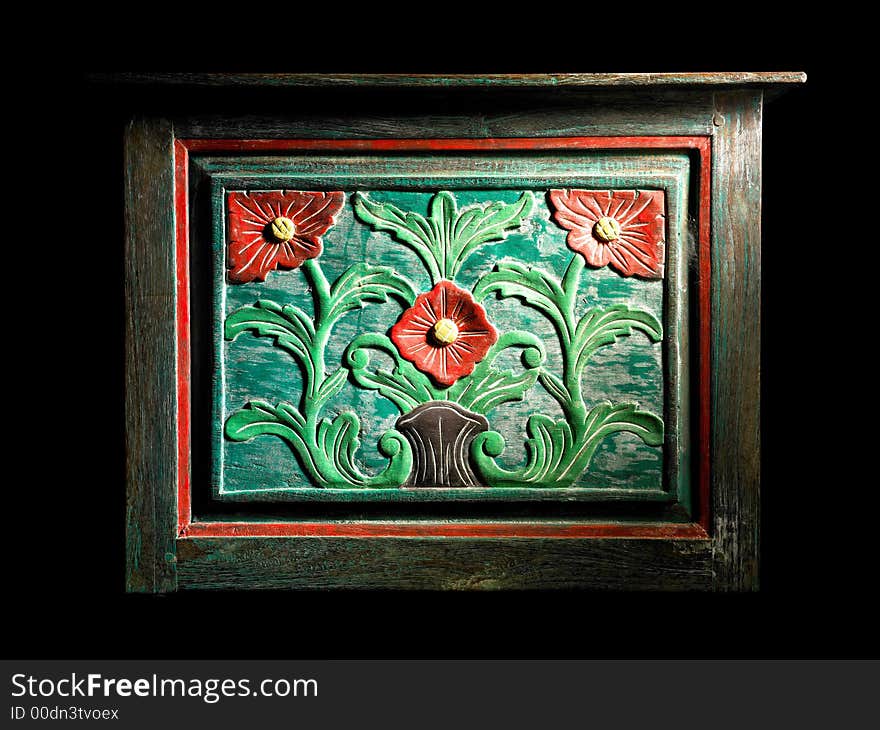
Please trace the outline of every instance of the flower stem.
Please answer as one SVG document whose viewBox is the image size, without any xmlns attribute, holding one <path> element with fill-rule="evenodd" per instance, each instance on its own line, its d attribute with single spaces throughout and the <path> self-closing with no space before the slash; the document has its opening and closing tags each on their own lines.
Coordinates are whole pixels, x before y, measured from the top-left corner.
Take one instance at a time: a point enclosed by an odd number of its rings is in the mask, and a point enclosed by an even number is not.
<svg viewBox="0 0 880 730">
<path fill-rule="evenodd" d="M 569 263 L 563 276 L 561 284 L 566 297 L 567 309 L 566 314 L 573 323 L 574 317 L 575 302 L 579 288 L 580 278 L 582 272 L 585 266 L 584 258 L 580 255 L 575 253 Z"/>
<path fill-rule="evenodd" d="M 315 336 L 311 354 L 314 365 L 314 378 L 308 388 L 309 397 L 314 399 L 320 386 L 324 381 L 326 376 L 325 353 L 331 329 L 334 323 L 326 314 L 330 311 L 331 295 L 329 283 L 317 259 L 308 259 L 303 266 L 304 273 L 314 292 L 315 312 Z M 306 405 L 308 416 L 317 415 L 312 414 L 307 400 Z"/>
<path fill-rule="evenodd" d="M 586 408 L 583 398 L 581 384 L 581 373 L 577 368 L 577 353 L 572 352 L 574 345 L 574 336 L 576 331 L 575 306 L 580 283 L 580 278 L 585 266 L 584 258 L 579 253 L 574 253 L 563 276 L 561 283 L 565 299 L 565 310 L 564 315 L 567 327 L 571 335 L 567 342 L 562 342 L 562 348 L 564 375 L 564 382 L 570 399 L 568 407 L 570 420 L 577 431 L 586 413 Z"/>
</svg>

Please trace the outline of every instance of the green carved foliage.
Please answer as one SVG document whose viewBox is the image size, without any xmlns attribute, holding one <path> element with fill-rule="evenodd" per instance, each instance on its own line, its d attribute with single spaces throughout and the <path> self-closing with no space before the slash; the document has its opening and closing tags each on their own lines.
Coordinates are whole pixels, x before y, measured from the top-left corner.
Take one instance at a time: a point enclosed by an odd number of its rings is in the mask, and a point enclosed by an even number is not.
<svg viewBox="0 0 880 730">
<path fill-rule="evenodd" d="M 289 440 L 299 438 L 302 428 L 305 424 L 305 418 L 291 404 L 281 403 L 274 406 L 265 401 L 259 400 L 249 401 L 246 406 L 238 410 L 227 420 L 225 429 L 226 435 L 231 441 L 246 441 L 259 435 L 266 434 L 273 434 Z"/>
<path fill-rule="evenodd" d="M 437 388 L 427 376 L 402 357 L 390 339 L 384 334 L 367 333 L 359 336 L 348 346 L 344 356 L 344 361 L 349 368 L 352 379 L 362 388 L 378 391 L 382 396 L 392 401 L 403 415 L 424 402 L 444 399 L 443 388 Z M 383 352 L 394 360 L 394 367 L 391 371 L 379 367 L 371 368 L 370 350 Z"/>
<path fill-rule="evenodd" d="M 603 402 L 588 410 L 582 394 L 582 379 L 590 358 L 599 348 L 613 344 L 618 339 L 640 330 L 654 343 L 662 339 L 662 326 L 655 316 L 647 311 L 622 305 L 590 309 L 578 319 L 574 310 L 584 261 L 575 254 L 561 282 L 547 272 L 515 262 L 503 262 L 478 280 L 474 288 L 474 297 L 480 301 L 493 292 L 500 297 L 516 297 L 544 314 L 554 325 L 559 338 L 563 364 L 562 377 L 542 367 L 537 374 L 540 383 L 562 408 L 567 418 L 555 421 L 541 414 L 532 415 L 527 422 L 527 462 L 521 467 L 510 472 L 498 466 L 493 459 L 502 453 L 505 446 L 503 437 L 495 431 L 482 434 L 473 442 L 472 453 L 485 480 L 497 486 L 569 487 L 587 468 L 601 441 L 614 433 L 631 432 L 653 447 L 663 443 L 663 422 L 658 416 L 638 409 L 636 404 L 614 404 Z"/>
<path fill-rule="evenodd" d="M 319 424 L 313 454 L 319 459 L 331 464 L 333 468 L 330 479 L 326 485 L 339 488 L 349 486 L 368 488 L 396 488 L 405 481 L 411 471 L 412 459 L 410 446 L 402 436 L 395 431 L 389 431 L 384 434 L 379 444 L 380 451 L 390 459 L 388 468 L 376 476 L 369 476 L 363 473 L 357 464 L 357 453 L 360 447 L 359 433 L 361 425 L 358 418 L 353 412 L 344 412 L 331 419 L 323 419 Z"/>
<path fill-rule="evenodd" d="M 449 203 L 443 222 L 447 225 L 452 222 L 447 238 L 448 253 L 447 258 L 448 278 L 453 278 L 458 272 L 466 258 L 485 242 L 503 240 L 509 232 L 520 228 L 533 209 L 534 201 L 532 194 L 528 191 L 523 193 L 517 202 L 510 204 L 499 202 L 492 202 L 484 208 L 470 207 L 458 214 L 455 205 L 455 201 L 450 193 L 440 192 L 434 199 L 442 198 Z"/>
<path fill-rule="evenodd" d="M 521 401 L 525 395 L 534 385 L 540 372 L 540 368 L 546 358 L 546 351 L 543 342 L 532 333 L 523 331 L 513 331 L 502 334 L 481 362 L 477 364 L 472 374 L 461 379 L 449 389 L 446 399 L 485 416 L 496 407 L 507 402 Z M 525 371 L 518 374 L 511 370 L 499 370 L 493 366 L 501 352 L 512 347 L 523 348 L 521 359 Z"/>
<path fill-rule="evenodd" d="M 225 430 L 227 438 L 234 441 L 245 441 L 260 435 L 272 435 L 282 438 L 296 453 L 302 465 L 316 486 L 328 488 L 391 488 L 399 486 L 408 477 L 412 464 L 411 450 L 405 439 L 398 432 L 388 431 L 380 441 L 380 451 L 390 459 L 387 469 L 375 476 L 364 474 L 357 464 L 356 456 L 360 446 L 359 434 L 360 424 L 356 415 L 350 412 L 342 413 L 332 419 L 323 419 L 316 424 L 307 419 L 291 405 L 283 402 L 273 405 L 263 400 L 253 400 L 237 411 L 227 420 Z"/>
<path fill-rule="evenodd" d="M 315 379 L 313 350 L 315 335 L 315 328 L 311 318 L 300 309 L 292 305 L 281 305 L 269 300 L 259 300 L 254 305 L 242 307 L 229 315 L 226 320 L 224 335 L 227 340 L 233 340 L 242 332 L 250 332 L 257 336 L 274 338 L 275 345 L 293 355 L 303 369 L 304 378 L 307 383 L 312 383 Z"/>
<path fill-rule="evenodd" d="M 242 307 L 229 315 L 226 320 L 224 333 L 227 340 L 233 340 L 240 334 L 247 331 L 257 336 L 274 338 L 276 345 L 292 354 L 303 368 L 307 392 L 314 393 L 322 384 L 324 374 L 321 367 L 327 335 L 334 324 L 347 312 L 363 307 L 367 301 L 386 302 L 390 294 L 410 306 L 417 297 L 413 284 L 389 267 L 359 263 L 351 266 L 343 272 L 324 295 L 320 282 L 316 282 L 317 300 L 315 321 L 301 309 L 292 305 L 282 305 L 269 300 L 259 300 L 253 305 Z M 317 262 L 310 262 L 310 270 L 320 272 Z M 322 333 L 322 337 L 318 337 L 316 326 Z"/>
<path fill-rule="evenodd" d="M 330 309 L 327 316 L 333 323 L 349 311 L 363 307 L 368 302 L 386 302 L 390 294 L 408 305 L 412 305 L 418 295 L 412 284 L 390 267 L 372 265 L 365 263 L 357 263 L 345 270 L 333 284 L 330 291 Z"/>
<path fill-rule="evenodd" d="M 348 370 L 342 367 L 340 367 L 329 376 L 322 382 L 314 399 L 313 404 L 316 410 L 320 409 L 342 389 L 348 378 Z"/>
<path fill-rule="evenodd" d="M 403 415 L 421 404 L 438 400 L 454 402 L 484 416 L 501 403 L 522 400 L 526 392 L 534 386 L 546 356 L 544 344 L 530 332 L 512 331 L 502 335 L 470 375 L 461 378 L 450 388 L 437 387 L 430 378 L 404 359 L 387 336 L 370 333 L 358 336 L 347 348 L 344 359 L 351 372 L 352 379 L 361 387 L 377 391 L 396 405 Z M 498 370 L 492 366 L 500 352 L 511 347 L 524 348 L 522 357 L 525 373 L 517 374 L 510 370 Z M 383 352 L 395 362 L 393 370 L 371 367 L 370 350 Z"/>
<path fill-rule="evenodd" d="M 495 486 L 569 487 L 587 468 L 602 440 L 615 433 L 626 432 L 636 434 L 649 446 L 662 446 L 664 438 L 663 422 L 658 416 L 638 409 L 635 404 L 614 405 L 605 400 L 592 408 L 584 418 L 573 424 L 563 419 L 555 421 L 547 416 L 537 414 L 530 417 L 527 426 L 527 461 L 523 467 L 509 471 L 497 466 L 493 459 L 503 453 L 504 441 L 498 432 L 488 432 L 478 435 L 471 450 L 484 476 Z"/>
<path fill-rule="evenodd" d="M 517 262 L 504 262 L 496 265 L 495 270 L 483 275 L 474 286 L 473 293 L 475 301 L 482 302 L 490 293 L 496 293 L 500 298 L 517 297 L 526 304 L 540 311 L 552 321 L 561 336 L 570 338 L 571 332 L 566 317 L 568 306 L 565 293 L 557 279 L 543 270 L 533 268 Z"/>
<path fill-rule="evenodd" d="M 538 373 L 537 368 L 532 368 L 519 375 L 508 369 L 503 371 L 492 369 L 477 374 L 464 383 L 462 392 L 449 399 L 459 404 L 463 407 L 484 415 L 488 413 L 497 406 L 507 402 L 521 401 L 526 393 L 534 386 Z"/>
<path fill-rule="evenodd" d="M 389 267 L 358 263 L 345 270 L 330 287 L 317 261 L 310 260 L 304 268 L 316 297 L 314 320 L 299 308 L 266 300 L 238 309 L 227 317 L 224 335 L 229 341 L 246 331 L 255 336 L 272 338 L 276 346 L 290 353 L 301 367 L 303 378 L 303 397 L 299 411 L 286 402 L 273 405 L 263 401 L 251 401 L 227 419 L 226 434 L 233 441 L 244 441 L 260 435 L 273 435 L 284 439 L 294 450 L 316 486 L 341 488 L 362 487 L 382 488 L 398 486 L 407 478 L 411 465 L 411 450 L 404 438 L 395 432 L 386 433 L 380 441 L 380 451 L 391 459 L 386 469 L 377 475 L 366 475 L 357 467 L 356 456 L 359 446 L 360 421 L 354 413 L 341 413 L 331 420 L 319 418 L 322 409 L 342 388 L 348 379 L 349 369 L 341 366 L 327 376 L 325 370 L 324 353 L 333 325 L 347 313 L 361 307 L 367 302 L 385 302 L 391 295 L 411 306 L 416 294 L 412 284 Z"/>
<path fill-rule="evenodd" d="M 454 279 L 466 259 L 481 245 L 488 242 L 502 240 L 511 232 L 520 228 L 531 213 L 534 205 L 534 195 L 526 190 L 515 203 L 492 202 L 484 206 L 472 206 L 459 211 L 454 197 L 450 192 L 442 191 L 434 195 L 429 204 L 427 217 L 411 211 L 404 211 L 390 203 L 379 203 L 372 201 L 363 193 L 357 193 L 352 197 L 355 215 L 362 221 L 376 230 L 389 233 L 399 241 L 409 246 L 418 256 L 427 269 L 434 284 L 443 279 Z"/>
<path fill-rule="evenodd" d="M 662 338 L 662 326 L 655 316 L 648 311 L 632 308 L 625 305 L 615 305 L 604 309 L 594 308 L 586 312 L 577 325 L 571 348 L 576 370 L 583 372 L 592 354 L 601 347 L 611 345 L 620 337 L 632 335 L 634 330 L 642 332 L 653 342 L 659 342 Z"/>
<path fill-rule="evenodd" d="M 358 219 L 369 225 L 376 230 L 390 233 L 394 238 L 412 248 L 427 268 L 433 281 L 443 278 L 438 261 L 442 256 L 430 226 L 424 217 L 413 212 L 407 212 L 389 203 L 383 204 L 370 201 L 365 194 L 358 192 L 352 198 L 354 212 Z"/>
<path fill-rule="evenodd" d="M 581 373 L 590 356 L 600 347 L 613 344 L 618 337 L 631 335 L 633 330 L 643 331 L 654 343 L 662 340 L 662 325 L 651 312 L 622 305 L 614 305 L 605 309 L 597 308 L 590 309 L 577 320 L 574 309 L 584 262 L 575 254 L 561 283 L 551 273 L 515 262 L 498 263 L 494 270 L 480 277 L 473 290 L 475 300 L 482 301 L 493 292 L 500 298 L 515 297 L 544 314 L 556 327 L 567 364 Z"/>
</svg>

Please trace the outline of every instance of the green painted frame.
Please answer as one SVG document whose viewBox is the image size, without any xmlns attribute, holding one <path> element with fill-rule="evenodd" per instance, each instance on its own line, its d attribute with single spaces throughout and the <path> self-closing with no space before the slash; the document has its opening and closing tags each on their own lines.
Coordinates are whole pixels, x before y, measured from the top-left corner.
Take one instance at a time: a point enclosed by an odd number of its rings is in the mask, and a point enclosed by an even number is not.
<svg viewBox="0 0 880 730">
<path fill-rule="evenodd" d="M 650 75 L 554 78 L 552 89 L 532 78 L 461 79 L 438 94 L 431 79 L 351 78 L 323 83 L 316 77 L 250 80 L 259 101 L 238 119 L 188 115 L 175 119 L 152 117 L 133 119 L 126 134 L 126 279 L 127 589 L 156 592 L 190 588 L 348 588 L 445 589 L 568 588 L 683 590 L 755 590 L 758 586 L 759 463 L 760 151 L 764 90 L 805 80 L 802 74 L 693 75 L 663 78 Z M 371 538 L 349 532 L 277 537 L 204 537 L 181 535 L 178 529 L 177 468 L 180 461 L 176 380 L 180 353 L 174 322 L 190 305 L 177 291 L 175 229 L 184 224 L 174 213 L 174 140 L 245 137 L 254 138 L 541 138 L 560 134 L 573 136 L 658 135 L 701 135 L 712 139 L 710 329 L 711 361 L 701 375 L 709 380 L 712 408 L 708 442 L 699 444 L 700 458 L 711 466 L 709 524 L 703 535 L 651 532 L 647 540 L 634 531 L 624 538 L 611 531 L 586 538 L 570 521 L 511 535 L 510 524 L 478 538 L 450 529 L 445 536 L 402 536 L 393 524 Z M 297 93 L 300 108 L 326 108 L 326 113 L 278 115 L 278 93 Z M 364 101 L 363 89 L 382 85 L 385 105 L 379 114 Z M 223 79 L 190 78 L 190 84 L 223 84 Z"/>
</svg>

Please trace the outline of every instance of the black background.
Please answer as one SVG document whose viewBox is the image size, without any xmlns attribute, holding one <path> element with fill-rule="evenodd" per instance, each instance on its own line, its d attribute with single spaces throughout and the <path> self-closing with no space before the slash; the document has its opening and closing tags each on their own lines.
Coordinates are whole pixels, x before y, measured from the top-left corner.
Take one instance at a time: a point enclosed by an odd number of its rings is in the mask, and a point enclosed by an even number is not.
<svg viewBox="0 0 880 730">
<path fill-rule="evenodd" d="M 860 328 L 840 281 L 857 281 L 867 272 L 828 225 L 829 216 L 871 205 L 871 194 L 852 185 L 844 161 L 860 157 L 858 129 L 863 120 L 841 75 L 848 60 L 827 38 L 837 30 L 825 19 L 802 15 L 777 21 L 743 8 L 745 18 L 657 17 L 621 5 L 605 16 L 552 7 L 542 10 L 540 35 L 527 19 L 510 17 L 502 30 L 467 8 L 426 21 L 407 15 L 396 30 L 341 29 L 332 16 L 311 24 L 303 14 L 279 30 L 232 19 L 207 26 L 166 17 L 115 33 L 69 34 L 62 47 L 45 44 L 49 67 L 17 76 L 22 87 L 4 157 L 15 172 L 6 214 L 17 223 L 7 231 L 7 280 L 23 290 L 7 298 L 4 333 L 6 357 L 20 373 L 6 400 L 14 441 L 6 443 L 5 562 L 6 656 L 35 658 L 635 657 L 860 656 L 878 653 L 870 595 L 876 577 L 860 543 L 871 531 L 866 499 L 876 474 L 859 466 L 855 417 L 869 399 L 850 398 L 854 378 L 840 354 Z M 133 97 L 87 83 L 87 71 L 515 72 L 804 70 L 810 80 L 764 107 L 762 435 L 762 591 L 753 595 L 548 593 L 455 594 L 393 593 L 202 593 L 148 596 L 124 594 L 123 227 L 122 129 L 132 105 L 167 109 L 176 102 L 160 87 L 143 87 Z M 556 27 L 559 41 L 549 44 L 546 29 Z M 321 39 L 334 33 L 333 51 Z"/>
</svg>

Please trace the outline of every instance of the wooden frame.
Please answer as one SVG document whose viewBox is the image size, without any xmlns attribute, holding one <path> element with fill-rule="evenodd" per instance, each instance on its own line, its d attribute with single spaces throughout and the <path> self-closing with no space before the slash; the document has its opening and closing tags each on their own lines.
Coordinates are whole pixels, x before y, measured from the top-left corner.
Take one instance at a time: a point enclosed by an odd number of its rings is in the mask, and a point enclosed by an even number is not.
<svg viewBox="0 0 880 730">
<path fill-rule="evenodd" d="M 759 465 L 760 127 L 764 86 L 803 79 L 778 74 L 751 78 L 747 88 L 730 88 L 741 80 L 690 77 L 687 84 L 669 79 L 651 82 L 651 103 L 630 86 L 594 89 L 589 84 L 550 94 L 529 81 L 514 99 L 502 93 L 511 79 L 489 87 L 491 99 L 507 112 L 477 137 L 472 123 L 485 99 L 465 98 L 453 113 L 426 97 L 427 116 L 395 115 L 413 95 L 429 97 L 431 81 L 400 83 L 384 123 L 354 111 L 346 119 L 261 115 L 256 119 L 142 119 L 131 122 L 126 138 L 126 296 L 127 300 L 128 590 L 167 591 L 182 588 L 518 588 L 579 587 L 626 589 L 752 590 L 757 588 Z M 699 292 L 699 522 L 676 524 L 617 524 L 571 520 L 250 522 L 204 523 L 191 520 L 189 459 L 189 338 L 187 156 L 190 150 L 361 149 L 521 149 L 634 147 L 696 150 L 700 157 Z M 367 78 L 332 87 L 334 95 L 354 98 L 361 87 L 382 82 Z"/>
<path fill-rule="evenodd" d="M 306 151 L 315 154 L 359 154 L 370 160 L 374 152 L 398 155 L 426 150 L 459 153 L 504 151 L 512 154 L 539 151 L 558 154 L 582 151 L 606 152 L 615 151 L 696 152 L 695 165 L 704 175 L 698 186 L 706 192 L 695 206 L 697 220 L 705 222 L 699 246 L 704 252 L 700 259 L 708 271 L 710 146 L 708 137 L 669 138 L 591 137 L 583 138 L 516 139 L 347 140 L 176 140 L 175 156 L 188 156 L 190 151 L 239 155 L 242 151 L 281 155 Z M 192 516 L 187 444 L 180 452 L 178 500 L 180 536 L 226 536 L 243 529 L 250 536 L 327 534 L 344 535 L 348 532 L 359 535 L 386 534 L 389 526 L 371 522 L 248 523 L 244 522 L 194 521 Z M 477 536 L 498 535 L 499 525 L 482 523 L 465 526 L 436 521 L 432 523 L 395 524 L 393 532 L 401 536 L 444 536 L 451 528 L 455 534 Z M 626 536 L 634 530 L 640 537 L 652 534 L 648 525 L 560 525 L 561 535 L 589 536 L 593 534 Z M 695 499 L 700 516 L 689 527 L 679 526 L 676 533 L 704 537 L 708 522 L 707 497 L 708 475 L 700 473 L 695 476 L 700 492 Z M 681 177 L 691 164 L 685 157 L 660 175 L 656 168 L 647 177 L 639 170 L 640 179 L 664 184 L 680 192 L 688 186 Z M 385 490 L 343 491 L 340 496 L 322 489 L 317 501 L 383 500 L 398 493 Z M 493 498 L 512 500 L 558 499 L 559 490 L 506 490 L 495 488 L 489 492 Z M 186 252 L 189 245 L 187 226 L 178 224 L 178 262 L 178 286 L 185 293 L 190 270 Z M 227 174 L 211 176 L 215 212 L 220 210 L 228 181 Z M 708 381 L 703 379 L 698 400 L 706 406 L 701 412 L 699 427 L 704 439 L 708 431 Z M 678 276 L 670 274 L 667 306 L 670 316 L 681 298 Z M 480 491 L 470 488 L 463 490 L 444 490 L 444 500 L 477 501 Z M 179 371 L 185 382 L 179 383 L 181 412 L 187 409 L 190 383 L 186 375 L 190 367 L 185 361 Z M 185 164 L 175 164 L 177 172 L 176 189 L 178 197 L 185 196 L 190 187 Z M 187 314 L 178 318 L 178 341 L 189 344 L 191 323 Z M 217 247 L 215 286 L 222 286 L 222 244 Z M 222 360 L 222 324 L 218 320 L 214 360 Z M 404 493 L 407 500 L 435 499 L 429 492 L 417 491 Z M 706 295 L 700 317 L 704 331 L 708 332 L 708 299 Z M 466 175 L 444 157 L 444 174 Z M 281 180 L 268 181 L 263 163 L 257 184 L 283 185 Z M 563 166 L 569 181 L 574 173 L 574 161 L 566 156 Z M 678 409 L 670 408 L 665 417 L 674 425 L 678 419 Z M 248 179 L 244 172 L 234 174 L 236 188 Z M 672 526 L 664 524 L 656 527 L 658 535 L 668 534 Z M 541 533 L 551 537 L 557 534 L 547 525 L 542 525 Z M 663 158 L 652 155 L 650 164 L 657 168 Z M 210 168 L 224 167 L 212 157 L 207 163 Z M 185 199 L 176 206 L 185 215 L 188 209 Z M 706 341 L 699 359 L 709 360 Z M 392 161 L 383 156 L 378 158 L 383 169 Z M 669 385 L 678 384 L 681 378 L 669 376 Z M 517 529 L 508 526 L 506 533 L 517 537 Z M 476 158 L 469 158 L 464 168 L 477 164 Z M 219 373 L 211 377 L 215 385 L 223 379 Z M 566 499 L 584 499 L 583 495 L 569 494 Z M 190 423 L 189 414 L 181 413 L 183 423 Z M 680 251 L 675 258 L 687 259 L 686 251 Z M 676 268 L 687 274 L 684 260 Z M 518 529 L 527 531 L 530 526 L 524 523 Z M 189 436 L 184 432 L 179 437 L 185 442 Z M 631 162 L 630 166 L 637 170 L 640 163 Z M 607 500 L 607 491 L 603 490 L 601 500 Z M 681 240 L 680 245 L 687 249 L 687 240 Z M 289 499 L 274 494 L 272 499 Z M 526 165 L 534 166 L 534 157 Z"/>
</svg>

